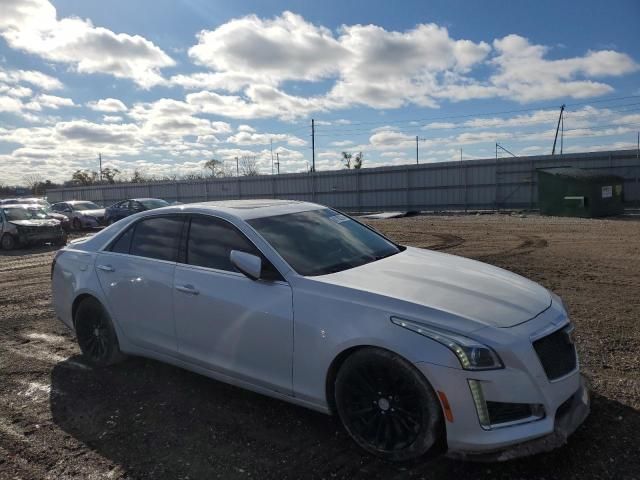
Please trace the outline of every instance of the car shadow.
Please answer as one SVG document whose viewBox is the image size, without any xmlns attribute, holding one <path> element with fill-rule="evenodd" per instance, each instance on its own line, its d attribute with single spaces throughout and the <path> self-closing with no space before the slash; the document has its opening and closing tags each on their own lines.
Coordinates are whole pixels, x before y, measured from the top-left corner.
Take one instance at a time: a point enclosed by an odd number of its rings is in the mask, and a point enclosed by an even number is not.
<svg viewBox="0 0 640 480">
<path fill-rule="evenodd" d="M 43 245 L 31 245 L 23 247 L 19 247 L 11 250 L 4 250 L 0 248 L 0 256 L 11 257 L 21 257 L 25 256 L 51 252 L 56 251 L 62 247 L 51 244 L 45 244 Z"/>
<path fill-rule="evenodd" d="M 616 401 L 597 395 L 593 396 L 592 413 L 585 423 L 569 440 L 569 444 L 552 452 L 510 462 L 489 464 L 454 461 L 441 456 L 410 464 L 390 464 L 364 453 L 350 440 L 337 419 L 219 382 L 152 360 L 132 358 L 116 366 L 103 370 L 75 368 L 82 357 L 75 356 L 54 366 L 51 376 L 50 405 L 53 422 L 64 431 L 124 470 L 129 477 L 170 478 L 291 478 L 455 478 L 459 480 L 467 478 L 631 478 L 640 471 L 637 449 L 637 434 L 640 430 L 640 412 Z"/>
</svg>

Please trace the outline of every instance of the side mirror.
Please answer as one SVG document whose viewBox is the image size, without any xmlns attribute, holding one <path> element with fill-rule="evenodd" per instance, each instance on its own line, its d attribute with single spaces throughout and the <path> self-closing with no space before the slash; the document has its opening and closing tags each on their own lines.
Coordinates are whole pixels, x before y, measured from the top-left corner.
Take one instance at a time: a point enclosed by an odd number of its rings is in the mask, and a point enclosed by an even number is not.
<svg viewBox="0 0 640 480">
<path fill-rule="evenodd" d="M 255 255 L 235 250 L 230 251 L 230 261 L 232 265 L 249 278 L 253 280 L 257 280 L 261 277 L 262 263 L 261 258 Z"/>
</svg>

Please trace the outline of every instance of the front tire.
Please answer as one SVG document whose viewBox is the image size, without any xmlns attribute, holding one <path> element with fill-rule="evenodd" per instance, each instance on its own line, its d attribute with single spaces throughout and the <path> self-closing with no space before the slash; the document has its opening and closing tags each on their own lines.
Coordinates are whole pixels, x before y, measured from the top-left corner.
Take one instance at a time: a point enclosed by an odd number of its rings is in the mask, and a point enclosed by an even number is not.
<svg viewBox="0 0 640 480">
<path fill-rule="evenodd" d="M 94 367 L 105 367 L 122 361 L 124 357 L 120 350 L 116 333 L 108 314 L 99 302 L 93 298 L 87 298 L 81 302 L 77 309 L 74 319 L 77 339 L 84 358 Z"/>
<path fill-rule="evenodd" d="M 80 230 L 82 229 L 82 225 L 79 219 L 78 218 L 74 218 L 72 222 L 72 226 L 74 230 Z"/>
<path fill-rule="evenodd" d="M 335 385 L 335 402 L 341 420 L 345 428 L 356 443 L 369 452 L 388 461 L 406 461 L 416 459 L 427 453 L 437 442 L 441 434 L 443 422 L 440 404 L 431 386 L 420 372 L 411 364 L 392 352 L 375 348 L 362 348 L 347 358 L 337 374 Z"/>
<path fill-rule="evenodd" d="M 0 240 L 0 244 L 3 250 L 12 250 L 17 247 L 17 242 L 15 238 L 11 234 L 5 233 Z"/>
</svg>

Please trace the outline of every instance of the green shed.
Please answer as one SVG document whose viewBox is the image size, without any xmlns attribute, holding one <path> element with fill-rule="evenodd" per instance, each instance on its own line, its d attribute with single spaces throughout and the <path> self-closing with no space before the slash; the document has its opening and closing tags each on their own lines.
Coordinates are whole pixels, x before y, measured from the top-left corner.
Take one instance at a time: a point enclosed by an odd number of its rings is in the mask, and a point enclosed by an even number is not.
<svg viewBox="0 0 640 480">
<path fill-rule="evenodd" d="M 556 167 L 552 168 L 538 169 L 538 203 L 541 215 L 588 217 L 598 217 L 623 214 L 623 189 L 624 177 L 573 167 Z"/>
</svg>

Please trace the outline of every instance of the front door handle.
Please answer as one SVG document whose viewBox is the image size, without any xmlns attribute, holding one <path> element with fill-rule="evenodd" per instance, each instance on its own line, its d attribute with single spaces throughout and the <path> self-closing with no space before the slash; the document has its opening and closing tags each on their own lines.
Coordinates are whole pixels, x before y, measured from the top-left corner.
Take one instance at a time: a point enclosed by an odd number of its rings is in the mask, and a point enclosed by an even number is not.
<svg viewBox="0 0 640 480">
<path fill-rule="evenodd" d="M 97 265 L 96 269 L 97 268 L 103 271 L 108 272 L 113 272 L 116 270 L 110 265 Z"/>
<path fill-rule="evenodd" d="M 200 292 L 192 285 L 188 284 L 186 285 L 179 285 L 174 288 L 179 291 L 188 294 L 194 295 L 198 295 Z"/>
</svg>

